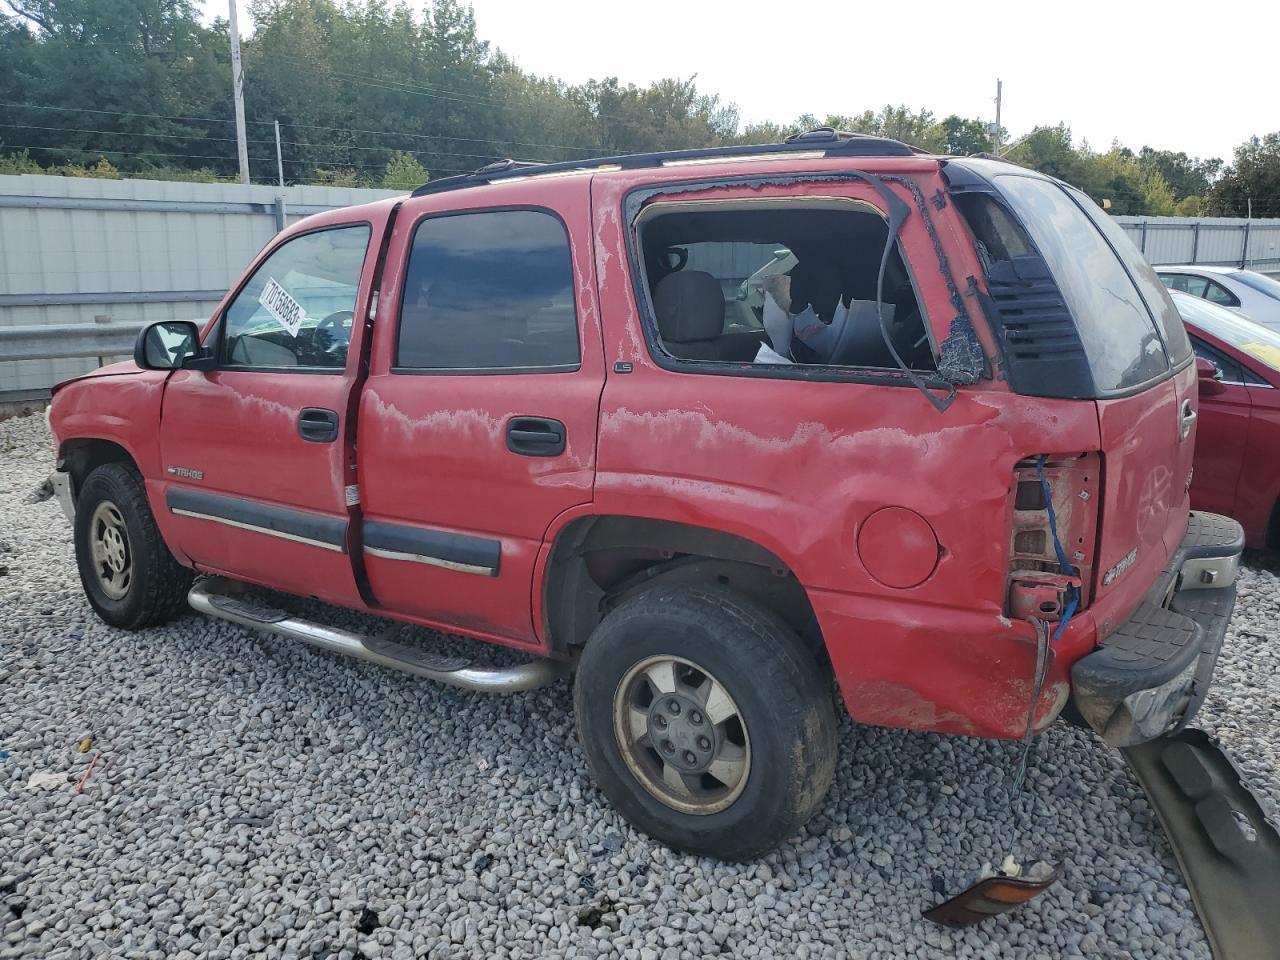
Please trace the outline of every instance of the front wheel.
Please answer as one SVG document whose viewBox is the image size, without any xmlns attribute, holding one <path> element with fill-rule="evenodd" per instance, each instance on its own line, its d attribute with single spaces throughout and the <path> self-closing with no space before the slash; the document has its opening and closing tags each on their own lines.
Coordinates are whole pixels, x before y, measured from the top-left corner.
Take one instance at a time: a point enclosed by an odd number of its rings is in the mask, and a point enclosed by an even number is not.
<svg viewBox="0 0 1280 960">
<path fill-rule="evenodd" d="M 656 586 L 612 611 L 593 633 L 579 662 L 574 695 L 579 737 L 596 780 L 614 805 L 638 828 L 677 849 L 727 860 L 748 860 L 770 850 L 806 822 L 824 799 L 833 775 L 836 752 L 836 722 L 826 677 L 798 637 L 774 614 L 731 591 L 719 587 Z"/>
<path fill-rule="evenodd" d="M 184 608 L 186 595 L 192 581 L 193 572 L 179 565 L 164 543 L 148 503 L 142 479 L 131 465 L 116 462 L 102 465 L 90 472 L 82 485 L 77 498 L 74 527 L 74 540 L 78 569 L 86 597 L 98 616 L 109 625 L 135 630 L 169 620 Z"/>
</svg>

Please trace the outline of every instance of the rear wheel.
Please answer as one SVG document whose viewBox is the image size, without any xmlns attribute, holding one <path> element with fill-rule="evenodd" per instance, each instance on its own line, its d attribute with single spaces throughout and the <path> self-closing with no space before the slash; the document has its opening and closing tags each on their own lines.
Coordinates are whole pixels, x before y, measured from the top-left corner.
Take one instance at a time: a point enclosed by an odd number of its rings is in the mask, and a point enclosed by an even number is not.
<svg viewBox="0 0 1280 960">
<path fill-rule="evenodd" d="M 836 750 L 835 716 L 825 674 L 798 637 L 774 614 L 728 589 L 686 586 L 656 587 L 618 607 L 597 628 L 580 659 L 575 686 L 575 709 L 580 740 L 597 781 L 610 800 L 634 825 L 674 848 L 728 860 L 747 860 L 766 852 L 799 828 L 822 803 L 832 779 Z"/>
<path fill-rule="evenodd" d="M 162 539 L 146 497 L 142 479 L 131 465 L 111 462 L 92 470 L 80 488 L 76 506 L 74 536 L 78 569 L 85 595 L 98 616 L 110 625 L 135 630 L 170 619 L 183 609 L 193 573 L 176 562 Z"/>
</svg>

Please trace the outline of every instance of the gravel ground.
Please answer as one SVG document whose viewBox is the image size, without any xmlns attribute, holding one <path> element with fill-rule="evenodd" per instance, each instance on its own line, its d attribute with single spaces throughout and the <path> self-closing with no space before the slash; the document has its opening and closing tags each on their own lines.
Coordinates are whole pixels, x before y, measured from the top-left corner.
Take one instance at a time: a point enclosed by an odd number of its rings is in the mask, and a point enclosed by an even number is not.
<svg viewBox="0 0 1280 960">
<path fill-rule="evenodd" d="M 1004 790 L 1017 754 L 1012 744 L 841 725 L 840 762 L 829 801 L 803 833 L 757 864 L 738 866 L 673 853 L 627 827 L 591 783 L 575 738 L 566 684 L 504 699 L 458 691 L 193 615 L 161 629 L 130 635 L 97 622 L 79 593 L 67 528 L 55 503 L 22 504 L 48 471 L 49 453 L 41 416 L 0 423 L 0 752 L 0 943 L 0 957 L 462 957 L 603 956 L 656 960 L 724 954 L 736 957 L 1209 957 L 1190 898 L 1151 809 L 1119 757 L 1090 735 L 1059 724 L 1041 739 L 1025 795 L 1011 805 Z M 1280 801 L 1280 758 L 1274 724 L 1280 709 L 1280 662 L 1275 641 L 1280 605 L 1275 569 L 1256 563 L 1242 573 L 1240 601 L 1215 686 L 1199 723 L 1220 735 L 1263 793 Z M 1029 907 L 965 932 L 946 931 L 918 919 L 920 911 L 1009 852 L 1065 860 L 1064 881 Z M 467 648 L 470 641 L 440 637 L 441 645 Z"/>
</svg>

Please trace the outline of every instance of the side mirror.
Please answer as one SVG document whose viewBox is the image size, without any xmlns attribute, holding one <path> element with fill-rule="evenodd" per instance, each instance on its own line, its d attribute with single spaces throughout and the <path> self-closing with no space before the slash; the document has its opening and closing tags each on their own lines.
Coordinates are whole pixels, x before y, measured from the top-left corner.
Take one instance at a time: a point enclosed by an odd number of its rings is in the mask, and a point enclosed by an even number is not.
<svg viewBox="0 0 1280 960">
<path fill-rule="evenodd" d="M 192 321 L 161 321 L 146 326 L 139 332 L 134 349 L 134 361 L 141 369 L 172 370 L 182 368 L 187 361 L 199 355 L 201 350 L 198 327 Z"/>
<path fill-rule="evenodd" d="M 1212 395 L 1222 393 L 1225 389 L 1220 379 L 1221 375 L 1215 364 L 1202 357 L 1196 357 L 1196 366 L 1200 393 L 1204 395 Z"/>
</svg>

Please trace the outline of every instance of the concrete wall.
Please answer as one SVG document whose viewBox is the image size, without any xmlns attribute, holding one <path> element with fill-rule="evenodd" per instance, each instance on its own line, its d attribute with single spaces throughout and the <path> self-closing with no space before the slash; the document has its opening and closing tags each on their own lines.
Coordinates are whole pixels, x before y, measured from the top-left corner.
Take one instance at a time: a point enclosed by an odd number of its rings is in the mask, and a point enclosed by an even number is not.
<svg viewBox="0 0 1280 960">
<path fill-rule="evenodd" d="M 133 321 L 206 317 L 254 255 L 276 233 L 281 222 L 278 201 L 282 197 L 288 223 L 321 210 L 361 203 L 395 195 L 394 191 L 303 186 L 289 188 L 131 180 L 107 180 L 27 175 L 0 177 L 0 326 L 91 323 L 98 315 Z M 5 362 L 0 355 L 0 398 L 42 393 L 55 382 L 96 366 L 96 359 L 40 360 Z"/>
</svg>

